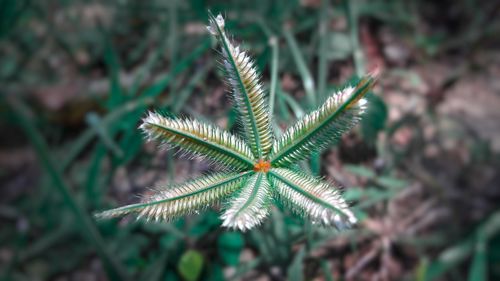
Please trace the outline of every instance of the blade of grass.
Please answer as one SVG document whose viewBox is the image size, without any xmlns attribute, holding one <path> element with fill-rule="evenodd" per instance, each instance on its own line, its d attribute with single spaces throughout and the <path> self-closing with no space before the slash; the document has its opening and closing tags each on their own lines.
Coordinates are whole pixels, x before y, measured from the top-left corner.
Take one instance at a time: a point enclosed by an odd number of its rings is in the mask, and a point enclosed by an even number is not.
<svg viewBox="0 0 500 281">
<path fill-rule="evenodd" d="M 462 262 L 473 252 L 475 243 L 478 237 L 484 237 L 484 240 L 487 241 L 492 238 L 500 232 L 500 210 L 498 210 L 486 219 L 486 221 L 479 226 L 471 237 L 443 251 L 439 256 L 436 261 L 430 263 L 425 273 L 425 280 L 435 280 Z"/>
<path fill-rule="evenodd" d="M 59 227 L 40 238 L 26 248 L 21 251 L 19 255 L 18 263 L 23 263 L 30 259 L 31 259 L 43 253 L 52 247 L 56 244 L 59 243 L 66 237 L 73 233 L 72 229 L 68 223 L 62 223 Z"/>
<path fill-rule="evenodd" d="M 202 42 L 202 44 L 174 67 L 172 71 L 166 74 L 164 78 L 163 78 L 147 89 L 145 91 L 143 95 L 137 99 L 126 103 L 117 108 L 102 118 L 102 126 L 105 128 L 120 120 L 125 116 L 144 106 L 150 105 L 155 102 L 154 98 L 164 91 L 171 81 L 180 73 L 186 69 L 197 59 L 210 48 L 210 42 L 209 38 Z M 93 139 L 96 135 L 95 129 L 89 128 L 74 141 L 74 145 L 67 154 L 68 155 L 63 161 L 61 167 L 61 171 L 65 171 L 69 166 L 83 150 Z"/>
<path fill-rule="evenodd" d="M 305 113 L 304 111 L 298 102 L 291 96 L 288 93 L 280 91 L 279 94 L 279 96 L 283 98 L 283 100 L 287 103 L 294 115 L 296 119 L 298 119 L 302 117 Z"/>
<path fill-rule="evenodd" d="M 272 114 L 276 111 L 275 106 L 277 96 L 277 92 L 281 91 L 279 81 L 279 77 L 278 73 L 279 69 L 279 36 L 276 35 L 269 26 L 266 20 L 265 21 L 262 17 L 258 17 L 257 22 L 259 26 L 268 39 L 268 43 L 271 48 L 272 55 L 271 66 L 271 75 L 269 100 L 269 104 L 270 114 Z M 279 99 L 279 106 L 281 119 L 287 121 L 290 119 L 290 115 L 289 115 L 285 105 L 283 99 Z M 279 128 L 276 122 L 273 123 L 274 131 L 277 131 L 280 136 Z"/>
<path fill-rule="evenodd" d="M 100 175 L 101 164 L 107 153 L 106 147 L 102 144 L 98 144 L 94 151 L 95 151 L 92 159 L 90 162 L 87 174 L 85 188 L 85 193 L 86 203 L 92 207 L 100 206 L 100 201 L 102 197 L 103 192 L 99 188 L 98 180 Z"/>
<path fill-rule="evenodd" d="M 303 261 L 305 257 L 306 253 L 306 251 L 305 247 L 301 247 L 299 251 L 296 254 L 294 258 L 287 271 L 287 276 L 288 280 L 295 281 L 300 281 L 304 280 L 304 276 L 303 272 L 304 270 Z"/>
<path fill-rule="evenodd" d="M 308 101 L 308 109 L 316 108 L 318 99 L 317 99 L 314 81 L 305 61 L 304 57 L 293 34 L 291 33 L 290 29 L 284 28 L 284 34 L 285 38 L 291 50 L 292 55 L 300 73 Z M 320 154 L 313 154 L 310 160 L 312 174 L 318 175 L 320 168 Z M 288 100 L 293 111 L 292 100 Z M 301 115 L 303 115 L 303 109 Z M 296 115 L 297 119 L 299 117 Z M 297 109 L 293 110 L 297 111 Z"/>
<path fill-rule="evenodd" d="M 169 54 L 170 65 L 175 65 L 177 60 L 178 46 L 177 47 L 178 37 L 178 30 L 177 21 L 178 23 L 177 14 L 178 16 L 177 9 L 177 0 L 168 0 L 169 11 L 168 15 L 169 21 L 169 34 L 168 38 Z M 176 91 L 177 85 L 177 81 L 173 81 L 173 83 L 170 83 L 170 96 Z"/>
<path fill-rule="evenodd" d="M 113 109 L 123 103 L 125 98 L 123 94 L 121 89 L 119 73 L 120 67 L 119 56 L 116 51 L 110 39 L 110 36 L 104 31 L 103 34 L 105 44 L 104 59 L 110 80 L 110 88 L 109 97 L 107 101 L 107 109 Z"/>
<path fill-rule="evenodd" d="M 119 158 L 123 158 L 124 154 L 123 150 L 115 142 L 113 138 L 108 130 L 108 128 L 104 127 L 104 123 L 100 117 L 94 112 L 89 112 L 85 118 L 88 125 L 95 130 L 96 134 L 102 142 L 115 156 Z"/>
<path fill-rule="evenodd" d="M 102 127 L 105 128 L 120 120 L 124 116 L 131 113 L 144 106 L 150 105 L 154 103 L 154 99 L 151 97 L 141 97 L 141 98 L 128 102 L 117 108 L 111 112 L 101 119 Z M 89 128 L 85 131 L 73 142 L 74 144 L 71 148 L 67 154 L 68 155 L 62 162 L 61 166 L 61 170 L 64 172 L 69 166 L 83 150 L 96 136 L 96 132 L 93 128 Z"/>
<path fill-rule="evenodd" d="M 269 25 L 268 26 L 268 22 L 260 15 L 259 15 L 256 20 L 259 27 L 267 38 L 269 40 L 274 37 L 276 37 L 276 36 Z"/>
<path fill-rule="evenodd" d="M 155 260 L 144 272 L 139 279 L 140 280 L 152 281 L 156 281 L 160 280 L 165 269 L 166 265 L 167 259 L 169 255 L 168 251 L 165 251 L 157 258 Z"/>
<path fill-rule="evenodd" d="M 284 36 L 290 49 L 292 53 L 293 58 L 297 67 L 301 77 L 308 102 L 308 107 L 312 108 L 316 106 L 316 94 L 314 82 L 311 74 L 308 68 L 304 58 L 296 40 L 290 29 L 286 28 L 283 31 Z"/>
<path fill-rule="evenodd" d="M 326 261 L 325 260 L 321 260 L 320 263 L 322 270 L 324 274 L 325 281 L 334 281 L 334 278 L 330 269 L 330 267 Z"/>
<path fill-rule="evenodd" d="M 318 59 L 318 79 L 317 77 L 318 85 L 318 95 L 322 101 L 327 99 L 327 95 L 326 91 L 328 72 L 328 61 L 327 57 L 328 39 L 329 39 L 328 32 L 329 14 L 328 16 L 329 4 L 329 0 L 322 0 L 321 5 L 321 9 L 319 9 L 319 14 L 320 20 L 318 34 L 319 32 Z"/>
<path fill-rule="evenodd" d="M 277 102 L 278 102 L 279 114 L 280 115 L 282 120 L 287 123 L 291 120 L 291 116 L 286 104 L 285 98 L 283 98 L 282 90 L 278 89 L 276 94 Z"/>
<path fill-rule="evenodd" d="M 353 50 L 353 58 L 355 66 L 357 76 L 360 77 L 364 76 L 365 70 L 363 52 L 360 46 L 359 39 L 359 27 L 358 25 L 359 15 L 358 11 L 360 3 L 356 0 L 345 0 L 344 4 L 345 4 L 349 25 L 351 42 Z"/>
<path fill-rule="evenodd" d="M 270 114 L 273 115 L 275 110 L 275 101 L 278 84 L 278 79 L 279 57 L 279 48 L 278 39 L 275 37 L 271 37 L 269 40 L 269 45 L 271 46 L 272 50 L 271 73 L 271 80 L 270 87 L 269 102 Z"/>
<path fill-rule="evenodd" d="M 265 263 L 269 263 L 272 262 L 272 253 L 270 249 L 268 244 L 266 242 L 265 235 L 266 234 L 260 231 L 253 231 L 251 232 L 250 233 L 250 237 L 255 243 L 262 258 Z"/>
<path fill-rule="evenodd" d="M 196 70 L 196 72 L 189 81 L 188 83 L 178 95 L 174 96 L 172 93 L 169 100 L 169 104 L 171 105 L 171 109 L 174 114 L 179 114 L 182 109 L 194 90 L 207 75 L 209 71 L 212 67 L 212 63 L 207 63 L 200 69 Z"/>
<path fill-rule="evenodd" d="M 109 276 L 113 280 L 128 280 L 128 276 L 125 270 L 122 266 L 108 251 L 104 241 L 90 218 L 84 210 L 77 202 L 71 193 L 62 175 L 57 168 L 55 163 L 50 154 L 48 147 L 39 131 L 35 127 L 30 119 L 31 113 L 27 106 L 23 105 L 19 100 L 8 99 L 9 104 L 13 110 L 13 112 L 21 127 L 33 145 L 41 163 L 49 175 L 54 187 L 63 198 L 64 202 L 72 212 L 78 224 L 81 228 L 81 232 L 91 245 L 93 245 L 98 255 L 102 258 Z"/>
<path fill-rule="evenodd" d="M 135 77 L 131 87 L 129 91 L 129 96 L 136 96 L 142 83 L 145 79 L 151 72 L 158 63 L 162 61 L 161 58 L 167 49 L 170 38 L 168 35 L 169 30 L 164 22 L 162 28 L 164 31 L 160 36 L 165 39 L 161 41 L 155 51 L 150 54 L 147 59 L 145 63 L 138 72 L 137 76 Z M 175 65 L 172 62 L 171 65 Z"/>
<path fill-rule="evenodd" d="M 483 281 L 488 279 L 487 268 L 487 245 L 486 240 L 483 233 L 479 232 L 478 235 L 475 247 L 475 252 L 469 272 L 468 281 Z"/>
<path fill-rule="evenodd" d="M 283 215 L 278 209 L 273 209 L 271 213 L 272 223 L 265 225 L 266 232 L 270 234 L 269 236 L 273 238 L 273 242 L 275 246 L 276 254 L 279 260 L 287 260 L 290 256 L 289 245 L 287 245 L 290 240 L 288 238 L 288 233 L 286 225 L 284 222 Z"/>
</svg>

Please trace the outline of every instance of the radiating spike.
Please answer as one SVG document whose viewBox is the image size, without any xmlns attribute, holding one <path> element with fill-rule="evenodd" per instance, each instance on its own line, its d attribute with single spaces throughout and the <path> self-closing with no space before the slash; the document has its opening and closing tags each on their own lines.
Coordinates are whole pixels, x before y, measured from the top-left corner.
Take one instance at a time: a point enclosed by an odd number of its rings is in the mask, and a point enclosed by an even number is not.
<svg viewBox="0 0 500 281">
<path fill-rule="evenodd" d="M 270 198 L 269 183 L 265 174 L 266 173 L 258 172 L 249 178 L 239 192 L 229 204 L 227 208 L 221 217 L 223 220 L 223 226 L 244 231 L 248 230 L 261 223 L 269 213 L 269 206 Z"/>
<path fill-rule="evenodd" d="M 314 222 L 317 222 L 327 226 L 334 226 L 339 229 L 343 229 L 352 224 L 356 223 L 357 219 L 349 209 L 347 204 L 341 196 L 339 190 L 335 187 L 310 175 L 300 172 L 282 168 L 275 168 L 270 170 L 270 177 L 276 197 L 294 212 L 300 215 L 308 217 Z"/>
<path fill-rule="evenodd" d="M 244 129 L 245 135 L 256 158 L 265 159 L 271 148 L 273 140 L 273 136 L 271 130 L 269 110 L 262 84 L 260 81 L 260 75 L 256 68 L 252 59 L 243 51 L 241 51 L 239 46 L 234 46 L 226 35 L 224 20 L 222 16 L 218 15 L 217 17 L 210 16 L 210 24 L 207 28 L 211 34 L 215 36 L 220 42 L 222 47 L 222 54 L 224 58 L 224 66 L 229 84 L 231 85 L 232 90 Z"/>
<path fill-rule="evenodd" d="M 158 221 L 163 220 L 167 221 L 183 215 L 189 214 L 217 203 L 224 198 L 238 189 L 250 173 L 249 171 L 244 173 L 231 173 L 233 174 L 221 173 L 207 176 L 159 191 L 154 194 L 140 203 L 129 205 L 114 209 L 104 211 L 96 214 L 96 218 L 108 218 L 122 216 L 131 213 L 136 213 L 141 218 Z"/>
<path fill-rule="evenodd" d="M 143 123 L 140 127 L 147 135 L 151 139 L 155 139 L 160 141 L 164 144 L 178 147 L 184 151 L 200 157 L 206 158 L 232 170 L 240 170 L 253 167 L 253 155 L 247 144 L 239 138 L 213 125 L 205 124 L 195 120 L 187 119 L 176 119 L 164 117 L 156 113 L 150 112 L 148 116 L 143 119 Z"/>
</svg>

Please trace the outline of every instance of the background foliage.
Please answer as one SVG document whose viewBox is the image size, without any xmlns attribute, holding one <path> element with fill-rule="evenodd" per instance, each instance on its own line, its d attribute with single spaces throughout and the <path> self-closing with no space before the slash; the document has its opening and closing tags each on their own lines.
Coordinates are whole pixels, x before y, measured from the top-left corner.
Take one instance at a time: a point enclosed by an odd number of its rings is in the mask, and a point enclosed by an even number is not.
<svg viewBox="0 0 500 281">
<path fill-rule="evenodd" d="M 498 1 L 463 0 L 455 1 L 380 0 L 322 1 L 159 1 L 0 0 L 0 241 L 0 280 L 435 280 L 496 280 L 500 278 L 500 164 L 499 89 L 500 59 L 498 35 L 500 29 Z M 208 9 L 226 14 L 227 27 L 253 55 L 274 98 L 271 103 L 276 116 L 276 131 L 281 131 L 305 113 L 317 107 L 335 89 L 375 68 L 383 71 L 372 99 L 370 111 L 360 126 L 331 149 L 302 164 L 304 170 L 338 181 L 362 222 L 354 229 L 340 233 L 305 222 L 280 208 L 273 209 L 271 218 L 261 227 L 246 233 L 232 232 L 220 227 L 221 222 L 215 211 L 165 224 L 146 224 L 129 219 L 96 222 L 90 215 L 95 211 L 139 201 L 136 195 L 148 191 L 144 188 L 194 177 L 208 170 L 204 162 L 179 160 L 170 152 L 158 152 L 153 144 L 145 144 L 136 126 L 149 107 L 166 113 L 208 118 L 223 128 L 239 130 L 216 63 L 214 44 L 205 30 Z"/>
</svg>

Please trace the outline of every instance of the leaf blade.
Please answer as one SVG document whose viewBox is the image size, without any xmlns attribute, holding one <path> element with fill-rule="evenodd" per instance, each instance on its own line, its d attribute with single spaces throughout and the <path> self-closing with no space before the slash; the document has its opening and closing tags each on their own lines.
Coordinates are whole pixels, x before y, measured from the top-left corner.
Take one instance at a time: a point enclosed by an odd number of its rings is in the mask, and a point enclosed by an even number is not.
<svg viewBox="0 0 500 281">
<path fill-rule="evenodd" d="M 312 75 L 308 69 L 307 64 L 298 44 L 297 41 L 292 33 L 289 29 L 285 28 L 283 31 L 284 36 L 290 49 L 291 53 L 299 72 L 302 79 L 303 86 L 306 93 L 306 96 L 308 100 L 308 105 L 311 109 L 316 103 L 316 89 Z"/>
<path fill-rule="evenodd" d="M 468 280 L 471 281 L 483 281 L 488 279 L 487 266 L 487 261 L 488 257 L 487 248 L 486 238 L 484 233 L 479 232 L 476 239 L 475 252 L 473 256 L 472 261 L 470 266 Z"/>
</svg>

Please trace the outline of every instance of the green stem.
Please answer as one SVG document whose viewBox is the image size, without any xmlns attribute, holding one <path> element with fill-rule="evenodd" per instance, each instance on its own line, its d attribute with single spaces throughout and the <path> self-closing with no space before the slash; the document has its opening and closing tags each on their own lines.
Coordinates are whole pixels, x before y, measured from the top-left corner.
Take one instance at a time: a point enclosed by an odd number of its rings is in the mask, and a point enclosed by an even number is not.
<svg viewBox="0 0 500 281">
<path fill-rule="evenodd" d="M 177 47 L 178 37 L 177 14 L 178 16 L 177 0 L 168 0 L 169 6 L 169 14 L 168 12 L 169 20 L 169 36 L 168 40 L 170 64 L 175 66 L 177 58 Z M 170 83 L 170 96 L 176 91 L 178 81 L 174 81 L 173 83 Z"/>
<path fill-rule="evenodd" d="M 478 227 L 477 227 L 472 235 L 461 242 L 445 250 L 438 256 L 437 260 L 433 261 L 425 271 L 424 274 L 424 280 L 435 280 L 463 261 L 470 256 L 473 251 L 478 239 L 482 239 L 486 243 L 500 233 L 500 210 L 496 210 Z"/>
<path fill-rule="evenodd" d="M 276 37 L 272 37 L 269 39 L 272 50 L 271 74 L 271 82 L 270 87 L 269 104 L 270 114 L 273 115 L 274 113 L 275 101 L 278 83 L 278 79 L 279 57 L 279 47 L 278 40 Z"/>
<path fill-rule="evenodd" d="M 301 53 L 299 47 L 295 38 L 291 31 L 286 28 L 283 31 L 284 36 L 288 44 L 291 51 L 299 72 L 302 78 L 304 89 L 305 90 L 309 108 L 313 108 L 316 104 L 316 92 L 313 78 L 308 68 L 304 58 Z"/>
<path fill-rule="evenodd" d="M 359 29 L 358 22 L 359 18 L 358 13 L 358 0 L 345 0 L 346 9 L 349 23 L 351 44 L 353 48 L 353 58 L 355 66 L 357 76 L 360 77 L 364 76 L 365 70 L 363 52 L 360 46 L 359 39 Z"/>
<path fill-rule="evenodd" d="M 329 2 L 328 0 L 322 0 L 322 4 L 319 13 L 320 13 L 319 34 L 319 42 L 318 53 L 319 57 L 318 66 L 318 96 L 323 100 L 327 98 L 326 89 L 328 74 L 328 61 L 327 57 L 328 39 L 329 39 L 328 32 L 328 26 L 329 20 L 328 16 Z"/>
</svg>

